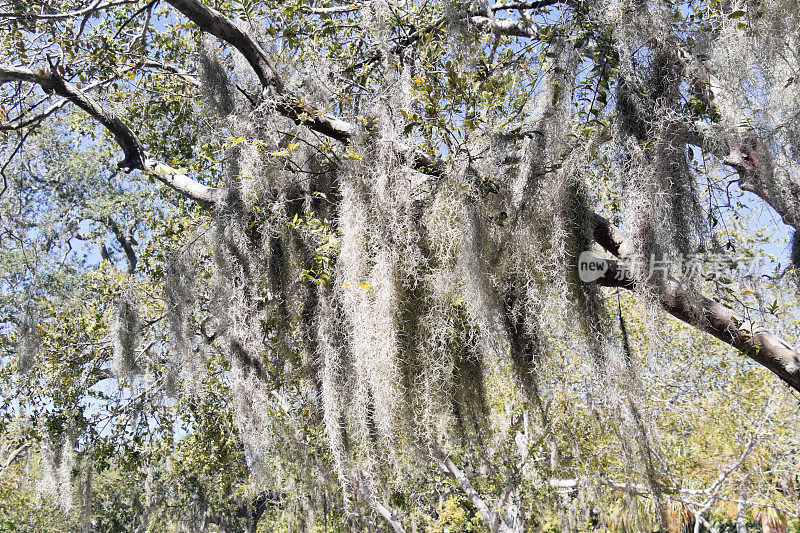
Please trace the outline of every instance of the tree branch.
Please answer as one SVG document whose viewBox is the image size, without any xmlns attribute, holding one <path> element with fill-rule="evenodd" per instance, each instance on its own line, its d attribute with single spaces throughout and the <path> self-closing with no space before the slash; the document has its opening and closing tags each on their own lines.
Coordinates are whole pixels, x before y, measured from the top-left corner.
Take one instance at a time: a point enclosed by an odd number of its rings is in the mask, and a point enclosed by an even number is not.
<svg viewBox="0 0 800 533">
<path fill-rule="evenodd" d="M 448 455 L 440 450 L 434 450 L 435 458 L 441 471 L 456 481 L 469 500 L 474 505 L 492 533 L 500 532 L 503 533 L 509 533 L 518 529 L 510 526 L 504 519 L 500 507 L 495 511 L 490 510 L 488 506 L 483 499 L 471 484 L 469 479 L 465 473 L 455 465 Z"/>
<path fill-rule="evenodd" d="M 328 15 L 348 13 L 360 10 L 366 6 L 362 5 L 357 5 L 348 5 L 328 7 L 308 7 L 304 8 L 304 11 L 310 13 L 318 15 Z"/>
<path fill-rule="evenodd" d="M 499 2 L 489 6 L 488 11 L 495 12 L 503 10 L 521 10 L 540 9 L 544 7 L 548 7 L 560 3 L 568 4 L 575 3 L 570 0 L 539 0 L 535 1 L 521 1 Z"/>
<path fill-rule="evenodd" d="M 0 84 L 16 81 L 38 84 L 45 92 L 58 94 L 77 106 L 102 125 L 113 135 L 117 143 L 122 149 L 125 156 L 117 165 L 125 171 L 137 169 L 151 174 L 163 183 L 177 191 L 186 197 L 205 205 L 212 205 L 216 202 L 217 189 L 197 182 L 184 173 L 150 157 L 136 135 L 119 117 L 104 108 L 91 97 L 56 73 L 54 68 L 49 74 L 41 70 L 36 73 L 29 69 L 0 65 Z"/>
<path fill-rule="evenodd" d="M 776 335 L 756 326 L 730 309 L 694 291 L 690 291 L 675 279 L 670 278 L 662 282 L 648 284 L 644 287 L 616 262 L 608 260 L 608 270 L 596 283 L 608 287 L 619 287 L 631 290 L 641 289 L 655 293 L 662 308 L 680 320 L 725 342 L 774 373 L 789 386 L 800 392 L 800 352 Z M 598 214 L 591 214 L 595 221 L 594 238 L 605 250 L 620 258 L 620 248 L 624 240 L 624 233 Z"/>
<path fill-rule="evenodd" d="M 405 530 L 395 514 L 391 511 L 376 498 L 374 496 L 364 482 L 360 475 L 355 475 L 353 481 L 354 490 L 358 496 L 377 512 L 392 528 L 397 533 L 405 533 Z"/>
<path fill-rule="evenodd" d="M 67 99 L 62 99 L 47 108 L 46 110 L 31 117 L 26 118 L 22 117 L 18 117 L 10 123 L 0 124 L 0 131 L 16 131 L 41 122 L 51 115 L 56 111 L 61 108 L 67 103 Z"/>
<path fill-rule="evenodd" d="M 246 59 L 258 78 L 266 94 L 275 100 L 277 109 L 281 114 L 322 134 L 340 141 L 346 141 L 353 133 L 354 129 L 351 124 L 325 113 L 320 112 L 311 107 L 302 105 L 298 99 L 292 98 L 286 94 L 284 84 L 261 45 L 247 33 L 219 12 L 196 0 L 167 0 L 170 4 L 196 24 L 204 31 L 235 47 Z"/>
<path fill-rule="evenodd" d="M 493 17 L 487 17 L 488 12 L 492 14 L 504 10 L 514 10 L 537 9 L 562 3 L 570 3 L 562 0 L 541 0 L 532 2 L 499 2 L 490 6 L 485 10 L 476 10 L 466 11 L 455 16 L 464 21 L 468 21 L 478 28 L 487 29 L 503 35 L 531 38 L 540 38 L 541 36 L 534 24 L 527 24 L 522 21 L 510 19 L 502 19 L 498 20 Z M 447 22 L 448 18 L 443 17 L 432 23 L 415 31 L 403 38 L 389 50 L 390 54 L 398 54 L 428 34 L 441 30 Z M 346 68 L 343 73 L 349 73 L 380 60 L 383 56 L 383 52 L 378 51 L 368 58 Z"/>
<path fill-rule="evenodd" d="M 497 531 L 497 526 L 498 518 L 495 513 L 492 513 L 486 504 L 477 492 L 472 486 L 466 475 L 455 465 L 447 454 L 440 452 L 440 456 L 437 461 L 442 472 L 454 479 L 459 485 L 469 500 L 476 508 L 491 531 Z"/>
<path fill-rule="evenodd" d="M 724 119 L 721 123 L 697 123 L 691 135 L 693 139 L 689 142 L 700 146 L 720 159 L 723 163 L 736 171 L 739 177 L 739 185 L 742 190 L 755 194 L 775 210 L 782 217 L 783 222 L 800 232 L 800 183 L 790 175 L 786 183 L 778 183 L 775 175 L 776 169 L 768 147 L 750 126 L 750 122 L 741 106 L 713 73 L 709 71 L 698 57 L 685 47 L 678 45 L 679 56 L 687 67 L 700 73 L 700 78 L 695 81 L 695 95 L 711 110 Z M 715 135 L 721 138 L 723 142 L 712 140 Z M 721 124 L 736 125 L 732 127 L 726 127 Z"/>
<path fill-rule="evenodd" d="M 195 87 L 200 87 L 201 85 L 199 81 L 191 74 L 180 69 L 172 65 L 159 61 L 152 60 L 148 58 L 145 58 L 135 64 L 135 66 L 143 68 L 153 68 L 161 70 L 165 73 L 174 75 L 189 84 Z"/>
<path fill-rule="evenodd" d="M 125 253 L 128 265 L 127 272 L 129 275 L 134 273 L 137 263 L 137 257 L 133 247 L 132 238 L 126 237 L 117 223 L 109 216 L 104 221 L 111 230 L 122 247 Z"/>
<path fill-rule="evenodd" d="M 634 496 L 651 497 L 651 491 L 644 485 L 628 481 L 620 482 L 601 475 L 593 478 L 549 479 L 549 485 L 558 491 L 570 491 L 575 490 L 590 479 L 613 490 L 619 491 Z M 694 489 L 678 488 L 673 488 L 670 493 L 663 496 L 673 500 L 683 502 L 685 497 L 692 496 L 707 496 L 712 492 L 711 488 Z M 774 507 L 774 503 L 766 503 L 753 500 L 747 500 L 742 497 L 738 498 L 730 498 L 716 494 L 715 497 L 717 501 L 726 501 L 739 504 L 740 506 L 749 505 L 764 507 Z M 795 512 L 777 507 L 782 511 L 794 516 L 799 515 Z"/>
<path fill-rule="evenodd" d="M 113 1 L 101 5 L 100 0 L 96 0 L 87 7 L 79 10 L 68 12 L 50 14 L 42 13 L 40 14 L 27 10 L 21 13 L 13 12 L 0 12 L 0 18 L 31 20 L 62 20 L 69 19 L 91 14 L 98 11 L 129 4 L 135 3 L 139 0 L 129 0 Z"/>
<path fill-rule="evenodd" d="M 245 58 L 252 67 L 264 90 L 264 96 L 274 99 L 277 111 L 297 124 L 301 124 L 318 133 L 342 142 L 347 142 L 355 132 L 355 126 L 332 115 L 323 112 L 312 106 L 301 103 L 302 99 L 285 93 L 285 86 L 263 49 L 253 38 L 220 13 L 197 0 L 167 0 L 170 4 L 199 26 L 204 31 L 235 47 Z M 402 151 L 412 150 L 412 166 L 423 173 L 439 176 L 443 170 L 438 160 L 419 150 L 413 150 L 402 144 L 397 147 Z"/>
<path fill-rule="evenodd" d="M 30 442 L 26 441 L 20 446 L 11 452 L 0 469 L 0 475 L 2 475 L 26 449 L 30 446 Z"/>
<path fill-rule="evenodd" d="M 535 23 L 512 19 L 498 19 L 485 16 L 473 16 L 468 19 L 469 23 L 479 28 L 488 30 L 498 34 L 503 35 L 527 38 L 541 38 L 539 29 Z"/>
</svg>

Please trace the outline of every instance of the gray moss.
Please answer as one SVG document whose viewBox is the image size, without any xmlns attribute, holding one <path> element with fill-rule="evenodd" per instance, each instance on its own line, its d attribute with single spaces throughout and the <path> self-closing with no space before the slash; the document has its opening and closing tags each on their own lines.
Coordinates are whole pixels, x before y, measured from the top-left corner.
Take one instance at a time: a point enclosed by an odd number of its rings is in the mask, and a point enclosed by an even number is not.
<svg viewBox="0 0 800 533">
<path fill-rule="evenodd" d="M 141 332 L 141 323 L 134 294 L 132 290 L 122 294 L 116 310 L 111 330 L 112 348 L 112 370 L 114 374 L 121 377 L 138 372 L 139 368 L 136 358 L 136 354 Z"/>
</svg>

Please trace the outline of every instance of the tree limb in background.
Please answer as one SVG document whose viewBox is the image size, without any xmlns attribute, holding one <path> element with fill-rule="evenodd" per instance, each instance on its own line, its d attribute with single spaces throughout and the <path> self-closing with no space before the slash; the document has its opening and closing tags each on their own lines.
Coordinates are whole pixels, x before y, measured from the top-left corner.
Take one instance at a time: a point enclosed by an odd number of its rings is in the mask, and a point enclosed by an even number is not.
<svg viewBox="0 0 800 533">
<path fill-rule="evenodd" d="M 360 475 L 355 475 L 353 481 L 353 487 L 356 494 L 385 520 L 391 527 L 395 533 L 405 533 L 405 530 L 395 513 L 390 510 L 384 505 L 374 496 L 365 482 Z"/>
<path fill-rule="evenodd" d="M 126 271 L 129 275 L 134 273 L 137 262 L 137 257 L 133 247 L 133 238 L 126 236 L 122 230 L 112 217 L 108 216 L 104 221 L 111 230 L 122 247 L 125 253 L 128 266 Z"/>
<path fill-rule="evenodd" d="M 21 455 L 31 444 L 28 440 L 11 452 L 5 460 L 3 464 L 0 468 L 0 475 L 2 475 Z"/>
<path fill-rule="evenodd" d="M 441 471 L 443 473 L 455 480 L 469 500 L 474 505 L 492 533 L 499 532 L 509 532 L 517 530 L 507 524 L 503 517 L 501 510 L 491 511 L 488 506 L 480 495 L 473 487 L 468 477 L 450 458 L 447 454 L 438 450 L 436 452 L 436 460 Z"/>
</svg>

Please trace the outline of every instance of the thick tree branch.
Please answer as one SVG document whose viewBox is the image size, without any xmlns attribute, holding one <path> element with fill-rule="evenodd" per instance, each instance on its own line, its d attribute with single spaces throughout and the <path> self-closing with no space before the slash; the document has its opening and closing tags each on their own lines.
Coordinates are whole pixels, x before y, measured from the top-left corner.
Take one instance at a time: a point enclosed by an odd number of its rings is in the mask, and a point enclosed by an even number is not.
<svg viewBox="0 0 800 533">
<path fill-rule="evenodd" d="M 154 61 L 146 59 L 143 59 L 132 66 L 128 66 L 120 68 L 117 74 L 108 78 L 100 80 L 85 86 L 80 89 L 82 93 L 87 94 L 95 88 L 108 85 L 123 74 L 129 72 L 135 68 L 156 68 L 167 74 L 173 75 L 196 87 L 200 87 L 200 83 L 188 73 L 182 71 L 171 65 L 161 62 Z M 69 102 L 68 98 L 63 98 L 52 104 L 44 111 L 35 115 L 26 118 L 26 115 L 31 112 L 42 103 L 49 99 L 46 96 L 42 101 L 35 105 L 27 111 L 18 115 L 15 119 L 8 123 L 0 124 L 0 131 L 15 131 L 34 126 L 48 117 L 61 108 Z"/>
<path fill-rule="evenodd" d="M 671 278 L 659 283 L 649 283 L 644 288 L 623 268 L 615 261 L 607 261 L 608 269 L 597 282 L 602 286 L 653 291 L 664 309 L 677 318 L 725 342 L 768 369 L 795 390 L 800 391 L 800 352 L 776 335 L 756 326 L 730 309 L 698 293 L 689 290 L 676 280 Z M 620 258 L 620 248 L 624 240 L 624 234 L 599 215 L 594 214 L 594 238 L 605 249 Z"/>
<path fill-rule="evenodd" d="M 170 4 L 199 26 L 203 30 L 236 48 L 245 58 L 251 66 L 262 85 L 266 97 L 273 99 L 278 112 L 296 123 L 301 124 L 316 132 L 338 141 L 347 142 L 355 132 L 355 128 L 352 124 L 319 110 L 312 106 L 303 103 L 301 99 L 285 93 L 285 86 L 263 49 L 254 38 L 242 30 L 222 14 L 197 0 L 167 0 Z M 433 175 L 440 175 L 442 171 L 441 163 L 429 155 L 419 150 L 412 150 L 413 166 L 419 171 Z M 401 152 L 409 147 L 399 146 Z"/>
<path fill-rule="evenodd" d="M 0 65 L 0 84 L 17 81 L 39 85 L 45 92 L 57 94 L 80 108 L 102 125 L 113 135 L 117 143 L 122 149 L 126 157 L 117 165 L 126 171 L 137 169 L 151 174 L 163 183 L 174 189 L 186 197 L 205 205 L 212 205 L 216 202 L 217 189 L 202 184 L 190 178 L 184 173 L 150 157 L 136 135 L 119 117 L 104 108 L 87 94 L 57 74 L 54 68 L 49 74 L 42 71 L 34 72 L 29 69 Z"/>
<path fill-rule="evenodd" d="M 237 48 L 252 67 L 263 87 L 273 89 L 275 93 L 280 94 L 284 91 L 283 84 L 263 48 L 245 32 L 219 12 L 197 0 L 168 0 L 168 3 L 192 21 L 204 31 Z"/>
<path fill-rule="evenodd" d="M 0 83 L 12 81 L 23 81 L 36 84 L 42 87 L 46 92 L 58 94 L 82 109 L 109 130 L 125 153 L 125 159 L 120 163 L 121 167 L 141 168 L 145 152 L 138 139 L 129 127 L 112 113 L 107 111 L 89 96 L 54 72 L 48 74 L 41 70 L 37 73 L 25 68 L 20 68 L 0 66 Z"/>
<path fill-rule="evenodd" d="M 261 45 L 247 33 L 219 12 L 197 0 L 168 0 L 169 3 L 204 31 L 235 47 L 246 59 L 258 78 L 267 96 L 274 99 L 277 111 L 299 124 L 303 124 L 317 132 L 340 141 L 349 139 L 354 130 L 351 124 L 302 104 L 299 100 L 286 94 L 284 84 Z"/>
<path fill-rule="evenodd" d="M 625 239 L 624 233 L 618 228 L 611 224 L 611 222 L 600 215 L 592 211 L 591 215 L 594 231 L 593 236 L 596 241 L 606 250 L 618 258 L 620 255 L 620 249 Z"/>
<path fill-rule="evenodd" d="M 779 183 L 776 177 L 776 169 L 768 147 L 750 125 L 750 121 L 741 106 L 713 73 L 709 71 L 700 59 L 685 47 L 678 46 L 680 58 L 689 69 L 700 74 L 694 83 L 694 94 L 711 111 L 723 119 L 720 123 L 697 123 L 690 135 L 690 143 L 700 146 L 714 155 L 738 173 L 740 188 L 756 195 L 773 208 L 782 218 L 784 222 L 800 231 L 800 183 L 790 175 L 785 183 Z"/>
</svg>

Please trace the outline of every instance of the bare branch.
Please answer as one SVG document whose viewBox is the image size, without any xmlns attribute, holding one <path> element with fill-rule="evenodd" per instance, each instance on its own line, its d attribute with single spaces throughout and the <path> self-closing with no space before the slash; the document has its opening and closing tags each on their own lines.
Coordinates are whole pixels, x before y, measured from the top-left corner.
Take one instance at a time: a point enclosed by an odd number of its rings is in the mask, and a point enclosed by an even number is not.
<svg viewBox="0 0 800 533">
<path fill-rule="evenodd" d="M 152 68 L 161 70 L 165 73 L 173 75 L 179 78 L 185 82 L 195 87 L 200 87 L 201 85 L 194 75 L 167 63 L 162 62 L 149 59 L 144 59 L 134 65 L 141 68 Z"/>
<path fill-rule="evenodd" d="M 542 39 L 541 33 L 537 25 L 532 21 L 526 22 L 526 21 L 511 19 L 499 19 L 482 16 L 473 16 L 468 19 L 469 23 L 481 29 L 485 29 L 501 35 L 513 36 L 527 38 L 538 39 Z"/>
<path fill-rule="evenodd" d="M 486 29 L 502 35 L 514 36 L 528 38 L 543 38 L 535 24 L 511 19 L 502 19 L 498 20 L 493 17 L 488 17 L 487 12 L 493 14 L 498 11 L 516 9 L 520 10 L 541 8 L 562 3 L 562 0 L 542 0 L 534 2 L 513 2 L 497 3 L 491 6 L 486 10 L 473 10 L 464 12 L 456 16 L 456 20 L 467 21 L 477 28 Z M 443 17 L 431 24 L 413 32 L 404 38 L 400 39 L 398 43 L 389 50 L 389 54 L 398 54 L 427 35 L 442 30 L 448 19 Z M 383 52 L 379 51 L 368 58 L 343 70 L 345 74 L 349 73 L 374 63 L 383 57 Z"/>
<path fill-rule="evenodd" d="M 65 98 L 48 107 L 46 110 L 33 116 L 23 120 L 22 117 L 19 117 L 11 123 L 4 124 L 0 124 L 0 131 L 16 131 L 27 127 L 34 124 L 37 124 L 45 119 L 61 108 L 68 102 Z"/>
<path fill-rule="evenodd" d="M 520 1 L 498 2 L 488 7 L 488 11 L 495 12 L 505 10 L 516 10 L 539 9 L 561 3 L 569 4 L 571 2 L 567 1 L 537 0 L 539 1 Z"/>
</svg>

